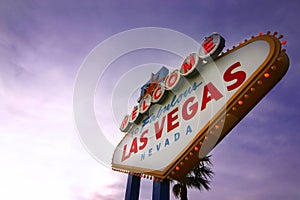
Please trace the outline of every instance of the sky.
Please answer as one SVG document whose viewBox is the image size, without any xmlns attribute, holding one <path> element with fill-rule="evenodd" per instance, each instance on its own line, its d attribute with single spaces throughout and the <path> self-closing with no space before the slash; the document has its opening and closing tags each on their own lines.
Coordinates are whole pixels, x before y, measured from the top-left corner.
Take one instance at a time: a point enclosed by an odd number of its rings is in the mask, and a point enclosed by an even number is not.
<svg viewBox="0 0 300 200">
<path fill-rule="evenodd" d="M 114 1 L 94 0 L 78 1 L 60 0 L 30 1 L 0 0 L 0 7 L 0 150 L 0 199 L 13 200 L 19 199 L 96 200 L 108 199 L 115 200 L 124 198 L 127 175 L 112 171 L 95 160 L 88 152 L 82 143 L 74 122 L 73 103 L 74 86 L 80 67 L 92 50 L 102 42 L 118 33 L 135 28 L 150 27 L 158 27 L 170 29 L 180 32 L 199 42 L 206 36 L 214 32 L 220 33 L 226 40 L 226 48 L 230 48 L 240 42 L 260 32 L 275 31 L 283 35 L 287 43 L 285 47 L 290 60 L 290 67 L 286 75 L 266 96 L 228 135 L 212 152 L 213 171 L 215 172 L 210 191 L 189 190 L 189 199 L 246 199 L 268 200 L 285 199 L 293 200 L 300 199 L 300 175 L 298 171 L 300 164 L 298 153 L 300 149 L 300 137 L 298 133 L 300 126 L 300 93 L 298 89 L 300 72 L 299 41 L 300 29 L 298 25 L 300 5 L 298 0 L 277 1 L 271 0 L 237 1 L 233 0 L 189 1 L 171 0 L 161 1 L 151 0 Z M 157 50 L 146 49 L 124 55 L 114 62 L 100 81 L 95 96 L 95 112 L 110 141 L 116 145 L 123 135 L 117 131 L 118 118 L 113 121 L 105 121 L 102 109 L 110 109 L 111 99 L 105 95 L 113 90 L 112 84 L 116 84 L 124 71 L 146 63 L 160 63 L 172 66 L 179 65 L 182 59 L 169 53 Z M 141 184 L 140 199 L 151 199 L 152 182 L 143 179 Z M 150 73 L 146 72 L 141 76 L 148 77 Z M 128 86 L 134 84 L 133 80 Z"/>
</svg>

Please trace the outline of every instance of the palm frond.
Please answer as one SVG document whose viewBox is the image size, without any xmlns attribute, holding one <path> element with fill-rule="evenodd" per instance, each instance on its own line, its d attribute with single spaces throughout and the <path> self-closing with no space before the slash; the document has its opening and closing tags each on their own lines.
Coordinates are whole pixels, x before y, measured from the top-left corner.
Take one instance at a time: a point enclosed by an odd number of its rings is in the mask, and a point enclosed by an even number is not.
<svg viewBox="0 0 300 200">
<path fill-rule="evenodd" d="M 179 198 L 180 196 L 180 183 L 178 183 L 174 185 L 172 190 L 175 197 L 175 198 Z"/>
<path fill-rule="evenodd" d="M 187 199 L 187 192 L 186 188 L 196 188 L 201 191 L 204 190 L 210 190 L 210 181 L 213 177 L 214 173 L 210 167 L 208 166 L 212 166 L 212 163 L 210 159 L 211 155 L 210 155 L 203 158 L 202 159 L 199 163 L 199 164 L 194 167 L 180 182 L 176 182 L 173 187 L 173 193 L 176 198 L 180 198 Z"/>
<path fill-rule="evenodd" d="M 212 166 L 213 165 L 210 159 L 210 157 L 213 155 L 208 155 L 210 156 L 205 156 L 205 157 L 201 159 L 200 163 L 202 163 L 206 165 Z"/>
<path fill-rule="evenodd" d="M 210 181 L 201 177 L 199 178 L 200 177 L 195 178 L 197 177 L 187 177 L 186 180 L 186 184 L 188 188 L 196 188 L 201 191 L 204 189 L 207 190 L 211 189 L 210 188 L 209 183 L 210 185 Z"/>
</svg>

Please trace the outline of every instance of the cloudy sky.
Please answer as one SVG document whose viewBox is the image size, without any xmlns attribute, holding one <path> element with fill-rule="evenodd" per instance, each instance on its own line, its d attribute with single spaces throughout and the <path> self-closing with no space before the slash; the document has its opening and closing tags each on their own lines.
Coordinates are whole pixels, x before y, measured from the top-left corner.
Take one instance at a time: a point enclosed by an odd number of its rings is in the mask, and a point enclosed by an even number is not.
<svg viewBox="0 0 300 200">
<path fill-rule="evenodd" d="M 298 88 L 300 74 L 299 41 L 300 29 L 298 25 L 300 5 L 298 0 L 276 1 L 237 1 L 233 0 L 217 1 L 182 1 L 178 0 L 154 1 L 143 0 L 119 1 L 100 0 L 72 1 L 65 0 L 57 1 L 1 0 L 0 5 L 0 147 L 0 199 L 12 200 L 23 199 L 89 200 L 110 199 L 115 200 L 123 198 L 127 176 L 112 171 L 95 160 L 86 150 L 82 144 L 75 126 L 73 111 L 73 94 L 76 77 L 81 65 L 92 50 L 100 43 L 116 34 L 130 29 L 144 27 L 162 27 L 181 32 L 199 42 L 206 36 L 213 32 L 219 32 L 226 40 L 227 48 L 261 32 L 276 31 L 285 36 L 287 53 L 290 59 L 290 69 L 281 81 L 212 152 L 213 169 L 215 173 L 209 192 L 189 191 L 189 199 L 262 199 L 300 199 L 300 180 L 299 167 L 300 137 L 298 131 L 300 127 L 300 93 Z M 133 52 L 120 58 L 108 69 L 95 94 L 95 111 L 110 141 L 115 145 L 122 136 L 116 129 L 118 118 L 113 122 L 103 122 L 103 116 L 100 111 L 104 107 L 109 108 L 111 99 L 101 95 L 112 90 L 109 80 L 117 82 L 123 71 L 147 63 L 161 63 L 173 66 L 183 61 L 176 56 L 161 51 L 145 50 L 140 52 Z M 143 179 L 140 195 L 142 199 L 151 199 L 151 182 Z M 144 76 L 148 77 L 149 73 L 145 72 Z"/>
</svg>

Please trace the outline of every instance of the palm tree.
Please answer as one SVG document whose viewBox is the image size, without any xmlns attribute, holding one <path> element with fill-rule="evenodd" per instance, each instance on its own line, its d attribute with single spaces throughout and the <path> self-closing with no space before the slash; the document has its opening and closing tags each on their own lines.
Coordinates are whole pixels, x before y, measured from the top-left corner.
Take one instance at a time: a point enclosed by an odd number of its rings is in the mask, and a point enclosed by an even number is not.
<svg viewBox="0 0 300 200">
<path fill-rule="evenodd" d="M 210 159 L 211 156 L 206 156 L 201 160 L 199 164 L 192 169 L 181 181 L 176 181 L 176 182 L 173 187 L 173 193 L 176 198 L 180 198 L 182 200 L 188 200 L 187 195 L 187 188 L 196 188 L 201 191 L 204 189 L 209 191 L 210 187 L 210 180 L 211 180 L 214 173 L 211 169 L 210 166 L 212 166 Z"/>
</svg>

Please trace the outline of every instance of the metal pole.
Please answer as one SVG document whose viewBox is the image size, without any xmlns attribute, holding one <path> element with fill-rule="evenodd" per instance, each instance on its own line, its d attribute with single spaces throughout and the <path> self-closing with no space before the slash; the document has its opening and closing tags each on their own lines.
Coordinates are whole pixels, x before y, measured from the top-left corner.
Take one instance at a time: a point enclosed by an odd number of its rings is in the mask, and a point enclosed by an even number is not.
<svg viewBox="0 0 300 200">
<path fill-rule="evenodd" d="M 169 189 L 170 191 L 170 184 L 168 179 L 164 179 L 163 182 L 157 182 L 153 181 L 153 185 L 152 200 L 169 200 L 170 198 Z"/>
<path fill-rule="evenodd" d="M 128 176 L 127 183 L 126 191 L 125 196 L 125 200 L 138 200 L 139 198 L 140 182 L 141 178 L 137 176 L 134 176 L 129 174 Z"/>
</svg>

